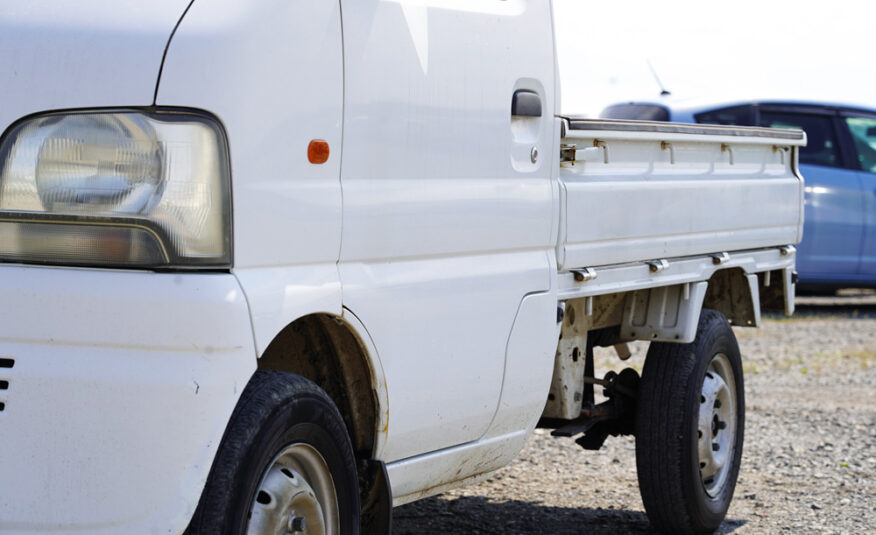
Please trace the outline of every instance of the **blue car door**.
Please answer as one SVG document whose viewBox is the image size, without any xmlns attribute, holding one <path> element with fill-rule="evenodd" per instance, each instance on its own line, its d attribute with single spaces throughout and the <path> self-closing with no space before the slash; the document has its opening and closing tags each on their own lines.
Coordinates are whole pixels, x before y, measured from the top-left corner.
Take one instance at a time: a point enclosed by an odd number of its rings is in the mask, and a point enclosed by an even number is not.
<svg viewBox="0 0 876 535">
<path fill-rule="evenodd" d="M 876 117 L 847 114 L 844 118 L 845 124 L 848 128 L 857 166 L 861 169 L 858 173 L 862 189 L 861 199 L 864 206 L 864 217 L 859 274 L 863 283 L 876 284 Z"/>
<path fill-rule="evenodd" d="M 866 204 L 865 213 L 865 223 L 860 266 L 859 271 L 867 283 L 876 285 L 876 170 L 861 173 L 861 178 L 863 189 L 863 196 Z"/>
</svg>

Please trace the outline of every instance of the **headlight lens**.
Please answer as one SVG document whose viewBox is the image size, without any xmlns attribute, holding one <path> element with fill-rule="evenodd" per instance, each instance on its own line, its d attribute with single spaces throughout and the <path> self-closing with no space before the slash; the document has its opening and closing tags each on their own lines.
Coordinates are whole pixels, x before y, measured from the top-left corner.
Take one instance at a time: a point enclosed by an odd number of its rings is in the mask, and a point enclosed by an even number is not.
<svg viewBox="0 0 876 535">
<path fill-rule="evenodd" d="M 223 268 L 231 266 L 231 228 L 229 167 L 225 136 L 217 121 L 200 114 L 169 112 L 107 111 L 44 115 L 21 122 L 4 137 L 0 150 L 3 166 L 0 175 L 0 261 L 158 268 Z"/>
<path fill-rule="evenodd" d="M 131 114 L 104 114 L 100 115 L 75 115 L 60 117 L 54 121 L 48 120 L 37 121 L 31 128 L 45 130 L 45 137 L 28 132 L 24 137 L 33 143 L 39 142 L 34 173 L 37 191 L 45 209 L 56 212 L 140 214 L 160 195 L 160 188 L 164 183 L 164 150 L 156 132 L 149 120 L 142 116 Z"/>
</svg>

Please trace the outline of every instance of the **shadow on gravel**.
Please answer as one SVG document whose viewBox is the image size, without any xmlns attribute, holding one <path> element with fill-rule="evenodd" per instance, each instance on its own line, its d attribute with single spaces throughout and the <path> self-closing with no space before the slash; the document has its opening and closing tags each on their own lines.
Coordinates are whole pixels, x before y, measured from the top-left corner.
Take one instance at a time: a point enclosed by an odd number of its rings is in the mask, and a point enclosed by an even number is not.
<svg viewBox="0 0 876 535">
<path fill-rule="evenodd" d="M 814 295 L 803 293 L 796 296 L 796 307 L 795 316 L 803 317 L 826 318 L 836 317 L 849 318 L 862 318 L 867 319 L 876 318 L 876 290 L 868 289 L 843 289 L 831 294 Z M 769 314 L 770 318 L 779 319 L 785 316 Z"/>
<path fill-rule="evenodd" d="M 795 299 L 796 304 L 794 318 L 799 319 L 803 318 L 826 319 L 836 318 L 853 319 L 869 319 L 876 318 L 876 291 L 870 290 L 841 290 L 835 295 L 797 295 Z M 789 319 L 781 313 L 765 312 L 764 317 L 776 320 Z"/>
<path fill-rule="evenodd" d="M 834 317 L 839 316 L 845 318 L 872 318 L 876 317 L 876 304 L 841 304 L 843 303 L 820 304 L 810 303 L 798 303 L 795 307 L 795 316 L 810 317 Z M 776 315 L 776 317 L 784 317 L 782 316 Z"/>
<path fill-rule="evenodd" d="M 545 506 L 540 503 L 515 500 L 503 501 L 492 501 L 485 497 L 460 497 L 449 499 L 434 497 L 409 504 L 393 509 L 393 535 L 470 534 L 522 535 L 527 534 L 584 534 L 591 535 L 642 534 L 653 534 L 645 514 L 639 511 L 595 508 L 572 508 Z M 716 534 L 723 535 L 731 533 L 746 523 L 746 520 L 725 520 Z"/>
<path fill-rule="evenodd" d="M 796 319 L 834 319 L 838 318 L 847 319 L 871 319 L 876 318 L 876 304 L 822 304 L 807 302 L 801 303 L 798 301 L 795 306 L 795 310 L 794 315 L 790 318 L 779 312 L 764 312 L 763 317 L 767 319 L 782 321 L 792 321 Z"/>
</svg>

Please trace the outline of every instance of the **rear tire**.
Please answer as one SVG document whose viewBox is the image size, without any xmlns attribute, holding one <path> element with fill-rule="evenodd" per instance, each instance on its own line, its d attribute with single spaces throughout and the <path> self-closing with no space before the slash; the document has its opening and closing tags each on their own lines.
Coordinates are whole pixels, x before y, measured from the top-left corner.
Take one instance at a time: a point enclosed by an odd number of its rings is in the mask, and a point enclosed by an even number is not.
<svg viewBox="0 0 876 535">
<path fill-rule="evenodd" d="M 723 314 L 712 310 L 702 310 L 695 341 L 689 344 L 652 343 L 648 351 L 643 372 L 636 422 L 636 450 L 639 485 L 645 509 L 653 526 L 662 532 L 684 534 L 701 534 L 713 532 L 723 521 L 733 496 L 741 459 L 744 425 L 744 394 L 741 358 L 733 331 Z"/>
<path fill-rule="evenodd" d="M 232 416 L 187 534 L 271 534 L 304 531 L 308 533 L 357 534 L 359 530 L 359 502 L 358 479 L 352 447 L 340 413 L 328 395 L 314 383 L 299 376 L 275 371 L 257 371 L 247 385 Z"/>
</svg>

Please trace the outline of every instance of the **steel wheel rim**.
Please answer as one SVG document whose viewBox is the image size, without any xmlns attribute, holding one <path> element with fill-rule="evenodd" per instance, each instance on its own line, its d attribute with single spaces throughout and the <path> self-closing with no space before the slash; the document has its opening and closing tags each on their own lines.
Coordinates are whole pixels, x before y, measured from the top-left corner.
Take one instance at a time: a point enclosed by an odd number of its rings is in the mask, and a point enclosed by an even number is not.
<svg viewBox="0 0 876 535">
<path fill-rule="evenodd" d="M 705 493 L 713 499 L 719 495 L 728 481 L 735 449 L 737 429 L 736 390 L 734 373 L 728 357 L 722 353 L 718 353 L 712 359 L 704 376 L 701 390 L 697 434 L 698 463 L 701 480 Z"/>
<path fill-rule="evenodd" d="M 339 534 L 339 516 L 337 495 L 328 465 L 322 455 L 312 446 L 302 443 L 295 443 L 284 448 L 269 464 L 262 476 L 251 505 L 247 529 L 247 535 L 285 535 L 291 533 L 301 533 L 311 535 Z"/>
</svg>

